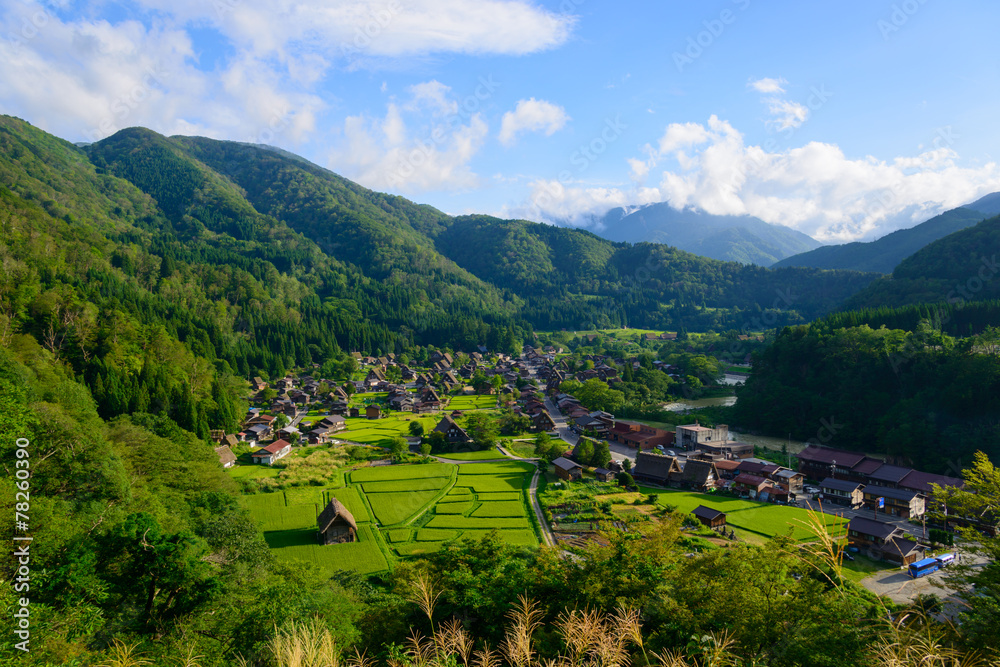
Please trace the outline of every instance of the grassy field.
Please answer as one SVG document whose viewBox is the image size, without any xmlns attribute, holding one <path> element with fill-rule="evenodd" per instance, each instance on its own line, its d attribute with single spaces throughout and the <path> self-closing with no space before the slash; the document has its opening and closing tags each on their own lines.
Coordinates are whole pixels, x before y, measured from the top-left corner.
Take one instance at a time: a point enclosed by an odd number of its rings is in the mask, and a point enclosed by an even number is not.
<svg viewBox="0 0 1000 667">
<path fill-rule="evenodd" d="M 405 413 L 392 413 L 384 419 L 370 420 L 363 417 L 346 419 L 347 429 L 338 433 L 337 437 L 343 440 L 388 447 L 396 436 L 409 437 L 409 423 L 416 421 L 422 424 L 426 433 L 434 429 L 441 418 L 432 416 L 415 416 Z"/>
<path fill-rule="evenodd" d="M 499 492 L 520 490 L 525 482 L 524 477 L 524 473 L 516 475 L 466 475 L 460 474 L 456 482 L 456 487 L 468 487 L 477 493 L 482 492 Z"/>
<path fill-rule="evenodd" d="M 522 496 L 521 492 L 509 491 L 505 491 L 501 492 L 486 492 L 477 494 L 479 500 L 484 501 L 509 501 L 520 500 Z"/>
<path fill-rule="evenodd" d="M 411 530 L 408 528 L 403 528 L 399 529 L 396 529 L 385 531 L 388 541 L 392 543 L 406 542 L 410 540 L 411 534 Z"/>
<path fill-rule="evenodd" d="M 406 521 L 427 505 L 438 495 L 439 491 L 432 490 L 430 491 L 410 491 L 391 493 L 366 494 L 376 518 L 383 525 L 392 525 Z"/>
<path fill-rule="evenodd" d="M 232 478 L 237 479 L 245 478 L 248 479 L 271 478 L 277 477 L 282 471 L 281 469 L 255 464 L 249 465 L 236 465 L 228 469 L 228 472 Z"/>
<path fill-rule="evenodd" d="M 450 477 L 457 466 L 453 464 L 434 463 L 430 464 L 420 464 L 385 466 L 373 466 L 359 469 L 350 473 L 350 479 L 352 483 L 388 480 L 417 479 L 432 477 Z"/>
<path fill-rule="evenodd" d="M 522 517 L 526 516 L 526 509 L 524 503 L 519 500 L 515 501 L 496 501 L 484 502 L 472 512 L 472 517 Z"/>
<path fill-rule="evenodd" d="M 473 503 L 472 499 L 467 501 L 453 502 L 446 503 L 442 502 L 438 503 L 435 507 L 435 513 L 442 515 L 463 515 L 473 508 Z"/>
<path fill-rule="evenodd" d="M 491 395 L 475 395 L 471 396 L 458 396 L 451 398 L 447 408 L 450 410 L 460 410 L 464 411 L 482 409 L 493 409 L 496 405 L 496 397 Z"/>
<path fill-rule="evenodd" d="M 431 477 L 419 479 L 406 479 L 377 481 L 365 482 L 360 485 L 366 494 L 391 492 L 412 491 L 440 490 L 446 486 L 451 479 L 448 477 Z"/>
<path fill-rule="evenodd" d="M 640 487 L 641 492 L 659 494 L 659 503 L 676 506 L 678 510 L 687 514 L 700 504 L 726 513 L 728 525 L 751 532 L 766 538 L 787 534 L 791 529 L 793 539 L 800 541 L 808 541 L 815 538 L 802 524 L 808 520 L 808 512 L 804 509 L 724 496 L 646 487 Z M 820 515 L 826 526 L 835 535 L 843 535 L 846 520 L 839 516 L 824 514 Z"/>
<path fill-rule="evenodd" d="M 530 463 L 511 461 L 510 460 L 498 463 L 474 463 L 460 466 L 460 475 L 495 475 L 514 474 L 521 475 L 527 472 L 534 472 L 535 468 L 534 464 Z"/>
<path fill-rule="evenodd" d="M 332 545 L 321 545 L 317 543 L 315 527 L 310 528 L 265 533 L 265 539 L 277 558 L 283 561 L 300 560 L 311 562 L 331 573 L 341 570 L 351 570 L 364 574 L 368 574 L 387 570 L 389 565 L 372 532 L 368 525 L 360 525 L 358 529 L 358 542 Z"/>
<path fill-rule="evenodd" d="M 526 517 L 481 518 L 458 516 L 434 516 L 426 526 L 430 528 L 461 529 L 481 529 L 490 530 L 494 528 L 500 529 L 511 528 L 531 529 Z"/>
<path fill-rule="evenodd" d="M 435 455 L 441 458 L 452 460 L 470 461 L 489 460 L 505 460 L 507 457 L 494 448 L 490 450 L 486 450 L 470 452 L 462 452 L 442 454 Z"/>
</svg>

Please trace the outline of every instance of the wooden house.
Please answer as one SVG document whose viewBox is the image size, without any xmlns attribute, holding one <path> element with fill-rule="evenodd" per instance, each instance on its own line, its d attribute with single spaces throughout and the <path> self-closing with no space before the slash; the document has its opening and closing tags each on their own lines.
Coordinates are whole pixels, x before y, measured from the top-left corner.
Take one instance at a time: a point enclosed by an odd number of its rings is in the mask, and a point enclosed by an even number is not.
<svg viewBox="0 0 1000 667">
<path fill-rule="evenodd" d="M 726 525 L 726 514 L 718 510 L 707 507 L 703 505 L 700 505 L 690 512 L 704 525 L 714 529 L 724 528 Z"/>
<path fill-rule="evenodd" d="M 559 457 L 552 462 L 557 476 L 567 481 L 578 480 L 582 478 L 583 470 L 581 466 L 574 462 L 564 457 Z"/>
<path fill-rule="evenodd" d="M 468 433 L 457 424 L 451 416 L 445 416 L 432 431 L 443 433 L 451 443 L 466 443 L 472 440 Z"/>
<path fill-rule="evenodd" d="M 256 463 L 267 465 L 271 465 L 291 452 L 292 445 L 286 441 L 282 440 L 278 440 L 252 453 L 250 458 Z"/>
<path fill-rule="evenodd" d="M 846 506 L 856 509 L 862 506 L 863 502 L 863 493 L 864 485 L 856 481 L 827 478 L 820 483 L 820 487 L 824 501 Z"/>
<path fill-rule="evenodd" d="M 340 501 L 333 497 L 318 518 L 318 540 L 320 544 L 324 545 L 353 542 L 357 540 L 357 524 L 352 514 Z"/>
<path fill-rule="evenodd" d="M 365 415 L 367 419 L 380 419 L 382 416 L 382 409 L 378 406 L 372 405 L 365 408 Z"/>
<path fill-rule="evenodd" d="M 229 468 L 235 465 L 237 460 L 236 457 L 228 445 L 221 445 L 214 448 L 215 453 L 218 455 L 221 465 L 225 468 Z"/>
<path fill-rule="evenodd" d="M 667 485 L 672 476 L 679 475 L 682 471 L 680 465 L 675 457 L 640 451 L 636 456 L 636 462 L 632 474 L 635 479 L 662 485 Z"/>
</svg>

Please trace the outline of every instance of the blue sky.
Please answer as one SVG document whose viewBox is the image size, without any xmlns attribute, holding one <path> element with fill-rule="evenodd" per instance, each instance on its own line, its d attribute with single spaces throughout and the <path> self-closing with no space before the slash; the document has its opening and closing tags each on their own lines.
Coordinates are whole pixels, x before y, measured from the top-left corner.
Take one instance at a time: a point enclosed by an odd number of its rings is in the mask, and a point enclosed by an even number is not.
<svg viewBox="0 0 1000 667">
<path fill-rule="evenodd" d="M 985 0 L 874 0 L 809 3 L 751 0 L 598 2 L 594 0 L 371 0 L 311 2 L 292 0 L 143 0 L 122 3 L 6 0 L 0 8 L 0 109 L 72 141 L 96 141 L 126 126 L 141 125 L 165 134 L 190 134 L 279 145 L 376 190 L 394 192 L 452 213 L 477 212 L 586 226 L 610 208 L 662 201 L 719 214 L 749 214 L 795 228 L 827 242 L 874 238 L 1000 189 L 996 118 L 1000 53 L 991 30 L 1000 20 L 1000 6 Z"/>
</svg>

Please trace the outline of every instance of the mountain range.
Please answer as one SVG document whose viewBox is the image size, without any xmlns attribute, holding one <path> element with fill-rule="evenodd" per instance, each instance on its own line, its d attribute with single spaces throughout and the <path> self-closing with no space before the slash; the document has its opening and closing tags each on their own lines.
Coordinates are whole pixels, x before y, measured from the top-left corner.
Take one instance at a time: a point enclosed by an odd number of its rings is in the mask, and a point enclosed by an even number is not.
<svg viewBox="0 0 1000 667">
<path fill-rule="evenodd" d="M 1000 214 L 1000 193 L 993 193 L 965 206 L 947 211 L 911 228 L 898 230 L 873 241 L 824 246 L 780 260 L 773 264 L 773 268 L 790 267 L 805 267 L 854 270 L 889 274 L 906 258 L 928 245 L 955 232 L 971 227 L 986 218 Z"/>
<path fill-rule="evenodd" d="M 638 243 L 647 242 L 666 244 L 699 255 L 716 259 L 765 266 L 769 266 L 784 258 L 818 248 L 822 244 L 805 234 L 784 226 L 771 224 L 752 216 L 731 216 L 715 215 L 689 209 L 679 210 L 666 203 L 657 203 L 633 209 L 615 208 L 602 216 L 591 220 L 588 227 L 601 237 L 618 242 Z"/>
</svg>

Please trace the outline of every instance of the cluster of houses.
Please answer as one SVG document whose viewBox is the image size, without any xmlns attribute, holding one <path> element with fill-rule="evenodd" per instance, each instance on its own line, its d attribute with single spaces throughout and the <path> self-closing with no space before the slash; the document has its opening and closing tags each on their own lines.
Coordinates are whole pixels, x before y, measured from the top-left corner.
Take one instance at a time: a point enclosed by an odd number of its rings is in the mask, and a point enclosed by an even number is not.
<svg viewBox="0 0 1000 667">
<path fill-rule="evenodd" d="M 924 514 L 933 484 L 963 488 L 964 483 L 961 479 L 919 471 L 910 468 L 890 464 L 861 453 L 810 445 L 797 455 L 799 462 L 799 472 L 809 479 L 817 480 L 822 500 L 855 509 L 865 508 L 879 511 L 902 519 L 919 518 Z"/>
</svg>

